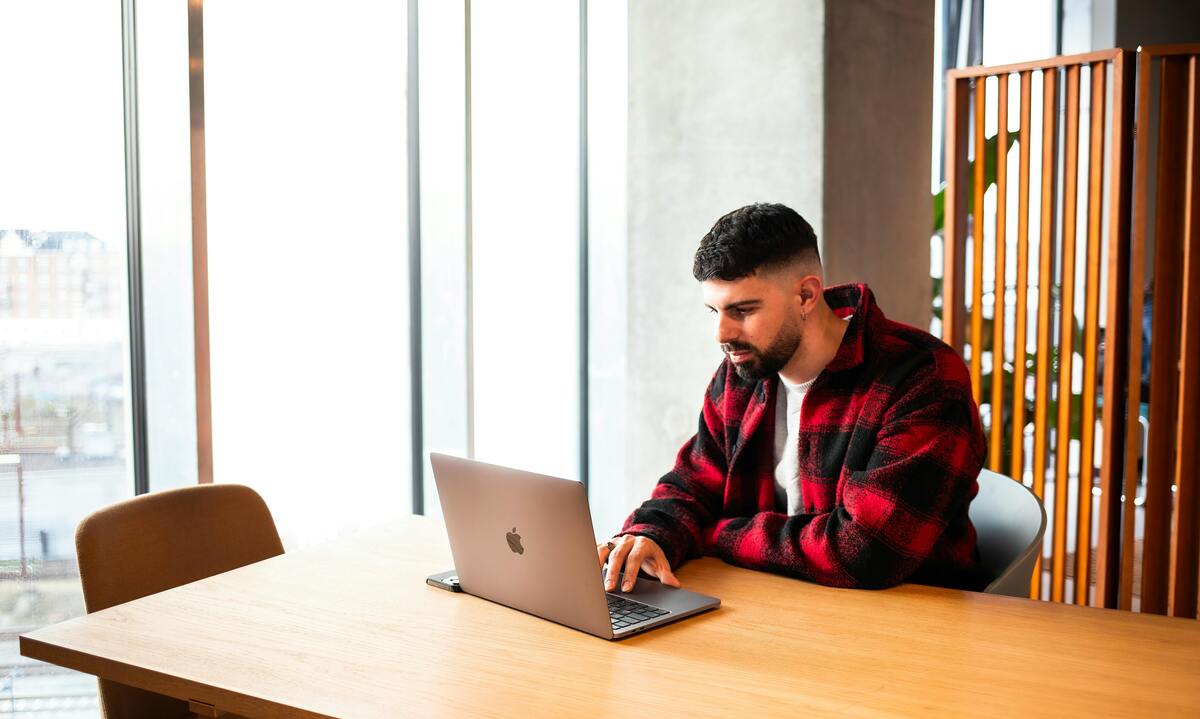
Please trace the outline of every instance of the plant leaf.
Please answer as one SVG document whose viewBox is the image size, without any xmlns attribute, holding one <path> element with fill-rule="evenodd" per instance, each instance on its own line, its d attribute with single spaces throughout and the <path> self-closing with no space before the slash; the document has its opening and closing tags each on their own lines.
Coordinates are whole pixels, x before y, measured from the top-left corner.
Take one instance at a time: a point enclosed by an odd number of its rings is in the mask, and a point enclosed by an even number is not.
<svg viewBox="0 0 1200 719">
<path fill-rule="evenodd" d="M 998 162 L 997 161 L 998 135 L 994 135 L 985 139 L 984 158 L 984 191 L 996 182 Z M 937 193 L 933 194 L 933 233 L 944 231 L 945 213 L 945 183 L 941 184 Z M 971 197 L 974 192 L 974 161 L 968 159 L 966 174 L 966 196 Z M 1006 155 L 1016 142 L 1017 134 L 1010 134 L 1007 139 Z"/>
</svg>

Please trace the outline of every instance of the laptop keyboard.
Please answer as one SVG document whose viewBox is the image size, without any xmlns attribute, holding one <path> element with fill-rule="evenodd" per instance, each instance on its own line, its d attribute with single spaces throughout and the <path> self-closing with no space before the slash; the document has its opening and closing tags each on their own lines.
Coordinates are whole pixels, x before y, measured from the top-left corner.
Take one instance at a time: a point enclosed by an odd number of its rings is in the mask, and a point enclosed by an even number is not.
<svg viewBox="0 0 1200 719">
<path fill-rule="evenodd" d="M 631 626 L 668 614 L 668 611 L 612 594 L 606 594 L 611 623 L 614 631 Z"/>
</svg>

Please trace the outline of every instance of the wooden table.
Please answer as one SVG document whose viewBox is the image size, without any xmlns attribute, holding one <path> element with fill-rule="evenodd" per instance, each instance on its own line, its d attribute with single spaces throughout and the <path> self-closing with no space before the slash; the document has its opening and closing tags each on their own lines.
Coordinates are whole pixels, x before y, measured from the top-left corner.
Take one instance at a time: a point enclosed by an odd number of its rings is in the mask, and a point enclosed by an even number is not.
<svg viewBox="0 0 1200 719">
<path fill-rule="evenodd" d="M 289 554 L 24 635 L 20 640 L 23 655 L 250 717 L 373 717 L 463 715 L 707 716 L 753 714 L 923 715 L 1046 715 L 1200 716 L 1200 622 L 907 585 L 884 591 L 839 590 L 732 567 L 710 558 L 687 564 L 678 574 L 684 584 L 723 599 L 721 609 L 620 642 L 609 642 L 463 594 L 453 594 L 424 585 L 424 576 L 451 566 L 441 523 L 413 517 L 326 546 Z"/>
</svg>

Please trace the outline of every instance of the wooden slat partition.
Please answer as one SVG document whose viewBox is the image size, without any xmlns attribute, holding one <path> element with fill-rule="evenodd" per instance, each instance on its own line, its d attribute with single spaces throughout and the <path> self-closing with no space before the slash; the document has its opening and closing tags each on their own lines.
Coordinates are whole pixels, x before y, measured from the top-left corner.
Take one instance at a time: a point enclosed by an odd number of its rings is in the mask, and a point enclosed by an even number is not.
<svg viewBox="0 0 1200 719">
<path fill-rule="evenodd" d="M 1096 396 L 1098 351 L 1103 177 L 1103 158 L 1105 141 L 1106 69 L 1103 63 L 1091 63 L 1090 68 L 1092 86 L 1090 94 L 1091 116 L 1089 135 L 1089 161 L 1086 263 L 1086 275 L 1083 349 L 1084 361 L 1083 365 L 1080 456 L 1081 460 L 1077 506 L 1075 584 L 1075 603 L 1085 605 L 1089 603 L 1091 540 L 1093 489 L 1095 476 L 1094 465 L 1088 458 L 1094 457 L 1095 447 Z"/>
<path fill-rule="evenodd" d="M 1014 389 L 1013 405 L 1011 477 L 1023 483 L 1025 463 L 1024 452 L 1024 429 L 1026 421 L 1025 404 L 1027 336 L 1029 250 L 1029 227 L 1031 92 L 1032 73 L 1029 69 L 1020 72 L 1020 123 L 1018 139 L 1019 151 L 1017 259 L 1016 275 L 1016 310 L 1014 318 Z"/>
<path fill-rule="evenodd" d="M 1117 57 L 1130 51 L 1117 48 L 1115 49 L 1099 50 L 1081 54 L 1060 56 L 1037 60 L 993 66 L 977 66 L 951 69 L 947 73 L 948 79 L 955 81 L 984 76 L 994 76 L 1029 71 L 1042 71 L 1074 65 L 1083 65 L 1100 62 L 1108 63 L 1115 61 Z M 1168 46 L 1167 49 L 1175 50 L 1192 46 Z"/>
<path fill-rule="evenodd" d="M 1178 365 L 1182 245 L 1181 241 L 1182 219 L 1181 189 L 1183 177 L 1182 146 L 1184 123 L 1184 91 L 1186 59 L 1164 56 L 1159 62 L 1160 75 L 1158 117 L 1157 169 L 1154 222 L 1154 278 L 1149 411 L 1150 434 L 1146 460 L 1145 515 L 1145 535 L 1142 560 L 1141 611 L 1163 614 L 1167 608 L 1168 567 L 1172 503 L 1171 488 L 1173 478 L 1175 433 L 1168 430 L 1177 417 Z"/>
<path fill-rule="evenodd" d="M 1080 84 L 1080 66 L 1074 65 L 1066 67 L 1066 124 L 1064 133 L 1063 212 L 1059 357 L 1059 375 L 1057 383 L 1057 418 L 1055 462 L 1055 494 L 1052 555 L 1051 600 L 1061 602 L 1064 598 L 1066 573 L 1068 503 L 1072 398 L 1072 377 L 1075 327 L 1074 316 L 1075 293 L 1076 219 L 1078 188 L 1078 163 Z"/>
<path fill-rule="evenodd" d="M 964 320 L 963 316 L 965 273 L 966 198 L 967 148 L 966 124 L 968 116 L 969 86 L 964 82 L 951 82 L 947 84 L 946 101 L 946 190 L 944 200 L 944 259 L 946 269 L 943 282 L 943 339 L 962 354 L 964 345 Z"/>
<path fill-rule="evenodd" d="M 1149 146 L 1144 133 L 1134 145 L 1132 225 L 1128 274 L 1130 281 L 1127 291 L 1129 328 L 1128 347 L 1127 410 L 1125 414 L 1125 449 L 1123 467 L 1123 505 L 1120 529 L 1120 567 L 1118 607 L 1127 610 L 1132 609 L 1134 573 L 1134 536 L 1136 521 L 1136 508 L 1133 500 L 1138 494 L 1140 446 L 1139 412 L 1141 397 L 1142 336 L 1140 326 L 1144 305 L 1142 288 L 1145 271 L 1145 255 L 1149 162 Z M 1151 121 L 1150 82 L 1139 82 L 1137 86 L 1137 127 L 1148 128 Z M 1137 72 L 1139 79 L 1147 77 L 1150 71 L 1150 57 L 1139 52 Z"/>
<path fill-rule="evenodd" d="M 1050 340 L 1052 296 L 1055 220 L 1057 140 L 1057 90 L 1058 68 L 1043 72 L 1042 158 L 1041 191 L 1041 219 L 1039 241 L 1039 264 L 1034 416 L 1033 477 L 1033 492 L 1043 498 L 1050 429 L 1047 418 L 1050 391 Z M 1031 584 L 1031 598 L 1041 598 L 1042 556 L 1038 557 Z"/>
<path fill-rule="evenodd" d="M 1104 373 L 1102 395 L 1104 399 L 1101 422 L 1100 503 L 1096 565 L 1096 604 L 1110 608 L 1118 607 L 1120 581 L 1122 573 L 1122 483 L 1126 458 L 1125 425 L 1127 401 L 1125 390 L 1131 365 L 1129 343 L 1130 317 L 1128 313 L 1130 250 L 1130 217 L 1132 210 L 1132 193 L 1134 86 L 1134 64 L 1131 52 L 1122 50 L 1112 59 L 1112 99 L 1111 146 L 1108 170 L 1110 185 L 1108 200 L 1109 218 L 1107 244 L 1106 329 Z"/>
<path fill-rule="evenodd" d="M 1100 294 L 1123 289 L 1111 266 L 1127 255 L 1127 214 L 1103 200 L 1105 181 L 1113 191 L 1128 194 L 1128 158 L 1127 128 L 1125 51 L 1115 50 L 993 68 L 968 68 L 950 71 L 947 98 L 947 174 L 943 337 L 961 351 L 969 339 L 972 386 L 978 401 L 991 406 L 989 466 L 1030 484 L 1039 497 L 1053 486 L 1054 517 L 1050 527 L 1051 552 L 1044 558 L 1050 570 L 1046 595 L 1063 602 L 1068 573 L 1076 577 L 1072 600 L 1088 604 L 1092 518 L 1091 487 L 1097 471 L 1091 461 L 1083 462 L 1076 511 L 1067 507 L 1073 471 L 1069 450 L 1073 430 L 1080 443 L 1081 457 L 1091 460 L 1099 442 L 1101 456 L 1124 456 L 1111 447 L 1124 441 L 1124 431 L 1094 430 L 1098 408 L 1121 415 L 1122 398 L 1107 401 L 1111 393 L 1120 394 L 1125 347 L 1103 350 L 1118 366 L 1101 361 Z M 996 217 L 984 218 L 986 128 L 988 103 L 984 96 L 990 77 L 996 77 Z M 1015 203 L 1010 198 L 1008 103 L 1011 82 L 1020 84 Z M 1040 183 L 1037 277 L 1030 283 L 1030 189 L 1035 177 Z M 1109 302 L 1104 315 L 1107 337 L 1123 337 L 1129 327 L 1124 304 Z M 1090 117 L 1087 149 L 1079 154 L 1083 66 L 1088 66 Z M 991 386 L 983 397 L 984 378 L 984 320 L 991 319 Z M 1083 393 L 1073 413 L 1071 385 L 1080 383 L 1070 358 L 1081 353 Z M 1015 221 L 1015 279 L 1007 276 L 1009 222 Z M 993 315 L 985 317 L 984 273 L 994 277 Z M 990 273 L 983 230 L 990 218 L 996 224 Z M 1040 123 L 1033 123 L 1033 82 L 1040 76 L 1042 84 Z M 971 292 L 967 302 L 967 213 L 971 213 Z M 1041 561 L 1031 583 L 1030 597 L 1043 596 Z M 1031 389 L 1027 369 L 1030 333 L 1036 338 Z M 1086 200 L 1086 228 L 1076 228 L 1076 208 Z M 1076 294 L 1083 306 L 1082 340 L 1077 340 Z M 1118 531 L 1120 522 L 1104 521 L 1105 498 L 1102 494 L 1101 530 Z M 1036 321 L 1030 328 L 1029 291 L 1036 291 Z M 1075 286 L 1076 264 L 1086 260 L 1081 290 Z M 1101 486 L 1122 474 L 1100 467 Z M 1108 112 L 1108 69 L 1113 68 L 1111 124 Z M 1026 457 L 1026 432 L 1033 425 L 1032 457 Z M 1040 124 L 1040 159 L 1030 149 Z M 1117 560 L 1121 555 L 1101 548 L 1098 558 Z M 1006 296 L 1013 296 L 1016 309 L 1008 320 Z M 1102 365 L 1107 392 L 1096 392 Z M 1080 162 L 1087 162 L 1086 182 L 1079 179 Z M 1104 251 L 1109 254 L 1110 266 L 1100 266 Z M 1107 215 L 1111 228 L 1106 236 L 1101 232 Z M 967 171 L 974 191 L 966 197 Z M 1052 417 L 1050 409 L 1057 392 L 1058 404 Z M 1059 111 L 1065 114 L 1064 128 L 1059 128 Z M 1064 213 L 1057 213 L 1060 191 Z M 1005 415 L 1013 420 L 1006 433 Z M 1056 366 L 1055 350 L 1064 358 Z M 1069 538 L 1078 545 L 1072 555 Z M 1068 527 L 1071 513 L 1078 521 Z M 1061 293 L 1055 288 L 1061 274 Z"/>
<path fill-rule="evenodd" d="M 1178 617 L 1195 617 L 1197 613 L 1200 553 L 1200 450 L 1197 443 L 1200 432 L 1200 67 L 1200 58 L 1193 54 L 1188 60 L 1186 119 L 1186 143 L 1184 181 L 1183 282 L 1181 332 L 1179 409 L 1176 440 L 1178 452 L 1174 476 L 1176 488 L 1176 514 L 1171 543 L 1170 586 L 1168 614 Z"/>
<path fill-rule="evenodd" d="M 1141 144 L 1157 146 L 1157 170 L 1151 192 L 1147 152 L 1137 154 L 1135 209 L 1141 208 L 1142 223 L 1134 226 L 1135 235 L 1153 230 L 1153 303 L 1150 348 L 1149 434 L 1145 462 L 1145 537 L 1142 556 L 1141 611 L 1196 617 L 1197 552 L 1196 455 L 1197 430 L 1195 409 L 1196 340 L 1190 326 L 1195 323 L 1194 235 L 1196 231 L 1196 103 L 1195 70 L 1200 44 L 1140 48 L 1138 76 L 1139 101 L 1147 96 L 1144 127 L 1158 134 Z M 1157 105 L 1150 85 L 1157 75 Z M 1152 217 L 1147 217 L 1151 195 L 1154 203 Z"/>
<path fill-rule="evenodd" d="M 1200 48 L 1200 44 L 1139 48 L 1136 65 L 1131 50 L 1114 50 L 1000 67 L 956 70 L 949 72 L 948 143 L 944 333 L 961 351 L 969 338 L 973 388 L 980 403 L 990 405 L 990 467 L 1007 469 L 1052 506 L 1049 547 L 1032 579 L 1029 596 L 1195 618 L 1200 607 Z M 996 217 L 983 217 L 986 171 L 988 100 L 982 95 L 996 77 Z M 1008 102 L 1012 81 L 1020 86 L 1016 202 L 1010 198 Z M 1039 182 L 1036 277 L 1031 283 L 1030 182 Z M 972 216 L 971 297 L 966 298 L 968 213 Z M 1032 85 L 1042 78 L 1040 124 L 1032 109 Z M 985 317 L 985 273 L 994 286 L 991 318 Z M 1028 378 L 1029 332 L 1034 332 L 1033 383 Z M 1015 251 L 1016 276 L 1010 285 L 1005 265 Z M 1029 293 L 1036 293 L 1036 318 L 1029 328 Z M 1147 345 L 1142 334 L 1143 309 L 1152 320 Z M 1149 392 L 1142 391 L 1144 357 L 1149 360 Z M 1016 234 L 1012 248 L 1006 242 L 1015 207 Z M 1040 159 L 1029 148 L 1041 125 Z M 989 269 L 986 241 L 996 242 Z M 1032 457 L 1023 443 L 1032 427 Z M 1099 489 L 1099 509 L 1093 511 L 1093 489 Z M 985 338 L 992 342 L 990 364 L 986 359 Z M 966 197 L 967 171 L 975 190 Z M 984 228 L 995 227 L 995 238 L 985 238 Z M 1143 448 L 1142 422 L 1149 427 Z"/>
<path fill-rule="evenodd" d="M 1007 216 L 1006 205 L 1007 191 L 1008 103 L 1009 75 L 1000 75 L 998 79 L 997 108 L 998 125 L 997 146 L 997 177 L 995 238 L 994 272 L 994 292 L 992 342 L 993 377 L 991 399 L 991 407 L 1001 412 L 1001 417 L 993 419 L 990 431 L 990 449 L 989 456 L 990 468 L 997 472 L 1004 472 L 1002 412 L 1004 405 L 1004 383 L 1000 379 L 1005 357 L 1005 336 L 1004 332 L 1006 284 L 1005 280 L 1007 235 Z M 978 313 L 982 319 L 982 311 Z"/>
<path fill-rule="evenodd" d="M 983 234 L 984 218 L 985 170 L 986 78 L 976 78 L 973 91 L 974 101 L 973 126 L 974 145 L 972 237 L 973 242 L 972 305 L 970 328 L 971 355 L 970 368 L 973 395 L 978 403 L 982 401 L 981 392 L 983 321 L 983 283 L 984 249 Z"/>
<path fill-rule="evenodd" d="M 1197 405 L 1200 400 L 1200 363 L 1197 358 L 1200 350 L 1200 43 L 1174 49 L 1186 57 L 1185 148 L 1182 237 L 1183 252 L 1182 269 L 1184 284 L 1181 298 L 1180 343 L 1177 436 L 1178 451 L 1175 468 L 1175 518 L 1172 536 L 1168 613 L 1174 616 L 1200 618 L 1200 467 L 1197 461 L 1200 457 L 1200 410 Z"/>
</svg>

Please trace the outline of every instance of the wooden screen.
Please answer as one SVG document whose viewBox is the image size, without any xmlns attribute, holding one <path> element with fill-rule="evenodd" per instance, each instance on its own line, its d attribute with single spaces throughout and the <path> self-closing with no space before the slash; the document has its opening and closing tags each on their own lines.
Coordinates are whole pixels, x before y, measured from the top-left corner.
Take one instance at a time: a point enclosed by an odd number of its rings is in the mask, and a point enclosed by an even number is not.
<svg viewBox="0 0 1200 719">
<path fill-rule="evenodd" d="M 1120 580 L 1121 544 L 1111 541 L 1123 528 L 1121 484 L 1125 445 L 1125 387 L 1129 365 L 1128 346 L 1129 189 L 1133 66 L 1129 52 L 1114 50 L 1009 66 L 952 70 L 948 75 L 943 337 L 968 358 L 974 391 L 989 432 L 989 468 L 1027 483 L 1046 504 L 1049 515 L 1046 550 L 1031 583 L 1030 597 L 1111 606 Z"/>
<path fill-rule="evenodd" d="M 1133 593 L 1140 589 L 1140 610 L 1183 617 L 1197 616 L 1198 528 L 1198 425 L 1200 325 L 1200 161 L 1197 144 L 1200 127 L 1200 79 L 1197 66 L 1200 45 L 1141 47 L 1138 58 L 1137 83 L 1139 138 L 1135 154 L 1131 276 L 1152 278 L 1147 292 L 1134 292 L 1129 296 L 1131 317 L 1141 317 L 1146 299 L 1153 303 L 1149 348 L 1143 346 L 1140 332 L 1131 339 L 1130 358 L 1149 356 L 1149 395 L 1143 397 L 1141 383 L 1129 383 L 1130 404 L 1147 404 L 1148 431 L 1144 461 L 1144 540 L 1140 560 L 1140 577 L 1122 567 L 1120 607 L 1131 606 Z M 1127 477 L 1137 471 L 1135 459 L 1127 449 L 1124 467 Z M 1138 419 L 1131 414 L 1127 421 L 1127 434 Z"/>
<path fill-rule="evenodd" d="M 1136 53 L 1120 49 L 1009 66 L 955 70 L 948 73 L 943 337 L 968 358 L 975 394 L 989 433 L 989 466 L 1031 486 L 1048 507 L 1049 529 L 1042 559 L 1031 583 L 1030 597 L 1196 618 L 1200 600 L 1200 112 L 1200 45 L 1141 47 Z"/>
</svg>

